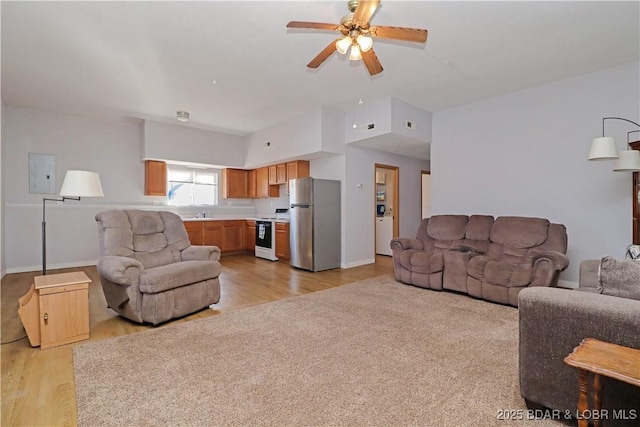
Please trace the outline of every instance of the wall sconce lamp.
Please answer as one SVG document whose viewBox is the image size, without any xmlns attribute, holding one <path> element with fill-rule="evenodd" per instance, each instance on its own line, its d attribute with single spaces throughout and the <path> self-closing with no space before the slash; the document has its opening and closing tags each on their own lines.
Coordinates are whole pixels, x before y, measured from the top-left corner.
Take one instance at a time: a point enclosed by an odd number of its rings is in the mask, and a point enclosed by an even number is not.
<svg viewBox="0 0 640 427">
<path fill-rule="evenodd" d="M 99 176 L 96 172 L 76 170 L 68 170 L 66 174 L 59 194 L 62 198 L 43 198 L 42 240 L 42 275 L 46 275 L 46 201 L 64 202 L 70 200 L 80 201 L 82 197 L 104 197 Z"/>
<path fill-rule="evenodd" d="M 618 153 L 614 138 L 610 137 L 605 137 L 605 121 L 613 119 L 625 121 L 634 124 L 640 128 L 640 124 L 627 119 L 615 117 L 604 117 L 602 123 L 602 137 L 595 138 L 592 143 L 589 155 L 588 160 L 616 160 L 613 170 L 618 172 L 635 171 L 640 171 L 640 151 L 630 149 L 629 142 L 629 135 L 634 132 L 640 132 L 640 130 L 632 131 L 627 133 L 627 149 Z"/>
</svg>

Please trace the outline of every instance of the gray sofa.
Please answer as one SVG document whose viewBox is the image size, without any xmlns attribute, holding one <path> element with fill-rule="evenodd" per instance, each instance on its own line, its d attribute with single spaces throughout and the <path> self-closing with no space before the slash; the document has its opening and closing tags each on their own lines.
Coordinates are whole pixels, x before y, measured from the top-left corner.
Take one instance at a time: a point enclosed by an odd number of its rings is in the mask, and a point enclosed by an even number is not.
<svg viewBox="0 0 640 427">
<path fill-rule="evenodd" d="M 556 286 L 560 272 L 568 267 L 567 248 L 567 235 L 564 225 L 550 223 L 547 219 L 523 217 L 505 216 L 496 218 L 485 215 L 436 215 L 422 220 L 415 238 L 396 238 L 391 241 L 395 277 L 397 281 L 421 287 L 438 290 L 446 289 L 460 292 L 495 302 L 517 306 L 519 292 L 527 286 Z"/>
<path fill-rule="evenodd" d="M 583 339 L 589 337 L 629 347 L 640 349 L 640 300 L 613 296 L 621 294 L 609 289 L 622 280 L 640 293 L 640 266 L 639 261 L 622 261 L 613 266 L 610 259 L 603 259 L 602 285 L 599 281 L 598 274 L 600 260 L 583 261 L 580 266 L 580 286 L 578 290 L 551 288 L 531 288 L 523 290 L 519 296 L 519 371 L 521 396 L 533 407 L 539 406 L 575 414 L 579 395 L 577 370 L 565 364 L 564 359 Z M 640 388 L 618 381 L 603 377 L 602 408 L 608 411 L 609 418 L 604 420 L 605 425 L 638 425 L 640 421 Z M 636 410 L 634 419 L 612 419 L 614 409 L 629 416 L 632 409 Z M 636 269 L 635 279 L 623 273 L 624 265 Z M 598 293 L 598 291 L 611 294 L 607 295 Z"/>
<path fill-rule="evenodd" d="M 219 247 L 213 246 L 191 246 L 185 227 L 179 216 L 169 212 L 133 210 L 108 210 L 95 215 L 98 226 L 101 254 L 97 266 L 104 294 L 109 307 L 121 315 L 133 321 L 156 324 L 195 312 L 219 301 L 220 297 L 219 275 L 221 271 Z"/>
</svg>

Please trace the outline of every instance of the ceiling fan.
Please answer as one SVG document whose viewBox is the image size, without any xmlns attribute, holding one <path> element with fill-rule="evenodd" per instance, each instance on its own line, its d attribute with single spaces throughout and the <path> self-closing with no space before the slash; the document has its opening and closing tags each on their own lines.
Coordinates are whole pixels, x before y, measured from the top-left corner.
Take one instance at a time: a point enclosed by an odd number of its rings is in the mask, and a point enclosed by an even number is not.
<svg viewBox="0 0 640 427">
<path fill-rule="evenodd" d="M 310 68 L 317 68 L 335 51 L 345 55 L 350 48 L 349 60 L 362 60 L 371 75 L 376 75 L 384 70 L 372 47 L 373 43 L 372 37 L 422 43 L 426 42 L 428 31 L 424 29 L 384 26 L 370 26 L 369 21 L 379 5 L 381 0 L 348 0 L 348 7 L 350 13 L 341 18 L 340 24 L 292 21 L 287 24 L 287 28 L 298 28 L 337 31 L 343 35 L 333 41 L 306 65 Z"/>
</svg>

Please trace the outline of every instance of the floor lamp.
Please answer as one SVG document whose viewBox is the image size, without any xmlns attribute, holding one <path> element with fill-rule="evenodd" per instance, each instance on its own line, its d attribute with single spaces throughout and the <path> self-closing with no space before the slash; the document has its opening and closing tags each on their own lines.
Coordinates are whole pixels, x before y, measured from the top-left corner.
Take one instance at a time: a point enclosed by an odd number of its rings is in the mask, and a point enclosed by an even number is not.
<svg viewBox="0 0 640 427">
<path fill-rule="evenodd" d="M 46 201 L 64 202 L 70 200 L 80 201 L 82 197 L 104 197 L 98 173 L 90 171 L 72 170 L 68 170 L 66 174 L 59 194 L 62 198 L 43 198 L 42 238 L 42 275 L 47 275 L 46 266 Z"/>
</svg>

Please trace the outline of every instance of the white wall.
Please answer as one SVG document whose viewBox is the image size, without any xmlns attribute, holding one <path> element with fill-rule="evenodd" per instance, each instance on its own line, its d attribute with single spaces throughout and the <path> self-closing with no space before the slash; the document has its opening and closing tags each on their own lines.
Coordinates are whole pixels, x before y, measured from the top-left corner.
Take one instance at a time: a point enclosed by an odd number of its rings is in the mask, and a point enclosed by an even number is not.
<svg viewBox="0 0 640 427">
<path fill-rule="evenodd" d="M 632 213 L 631 174 L 612 172 L 612 162 L 588 162 L 587 157 L 592 139 L 602 135 L 602 117 L 613 116 L 637 121 L 640 116 L 640 75 L 639 62 L 629 64 L 512 93 L 442 112 L 433 114 L 432 170 L 432 208 L 434 214 L 450 213 L 536 216 L 567 225 L 570 266 L 561 276 L 561 280 L 577 282 L 579 261 L 609 254 L 620 259 L 632 238 L 631 217 Z M 606 126 L 606 135 L 615 137 L 620 151 L 626 143 L 626 132 L 636 128 L 625 122 L 608 120 Z"/>
<path fill-rule="evenodd" d="M 4 231 L 5 229 L 5 185 L 6 181 L 4 178 L 4 161 L 5 157 L 4 152 L 4 148 L 2 142 L 4 138 L 4 127 L 1 122 L 4 122 L 4 116 L 6 109 L 6 104 L 0 95 L 0 118 L 3 118 L 0 122 L 0 278 L 4 276 L 6 272 L 5 268 L 6 264 L 5 259 L 4 243 L 5 235 Z"/>
<path fill-rule="evenodd" d="M 3 176 L 11 178 L 2 182 L 5 206 L 2 219 L 5 224 L 3 243 L 4 267 L 8 273 L 41 269 L 41 230 L 43 197 L 58 197 L 54 195 L 29 194 L 28 153 L 52 154 L 56 156 L 56 182 L 59 191 L 66 169 L 93 169 L 100 174 L 105 198 L 68 201 L 63 204 L 47 202 L 47 263 L 49 269 L 63 267 L 94 264 L 99 255 L 98 236 L 94 217 L 97 212 L 107 209 L 137 208 L 144 209 L 165 209 L 180 213 L 190 213 L 194 209 L 165 207 L 166 198 L 144 196 L 144 164 L 141 158 L 142 124 L 101 120 L 8 106 L 3 109 L 3 141 L 2 148 Z M 211 209 L 213 215 L 231 217 L 254 216 L 255 206 L 251 201 L 220 198 L 221 206 Z M 227 147 L 226 151 L 234 151 Z"/>
<path fill-rule="evenodd" d="M 184 126 L 167 124 L 145 120 L 143 126 L 142 159 L 154 159 L 178 161 L 193 163 L 201 163 L 223 167 L 243 168 L 247 149 L 246 137 L 191 128 Z"/>
<path fill-rule="evenodd" d="M 345 185 L 346 215 L 343 225 L 346 233 L 343 248 L 346 268 L 354 266 L 374 262 L 375 258 L 375 177 L 375 163 L 399 167 L 399 198 L 400 202 L 399 213 L 400 236 L 409 237 L 414 237 L 420 222 L 421 212 L 420 200 L 421 184 L 421 171 L 428 168 L 427 161 L 354 146 L 350 143 L 346 148 L 346 174 Z"/>
</svg>

